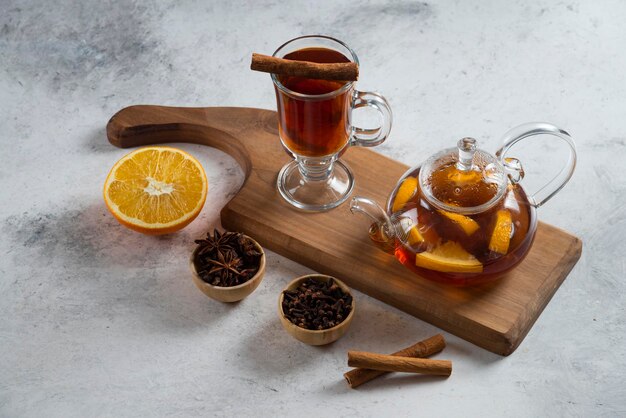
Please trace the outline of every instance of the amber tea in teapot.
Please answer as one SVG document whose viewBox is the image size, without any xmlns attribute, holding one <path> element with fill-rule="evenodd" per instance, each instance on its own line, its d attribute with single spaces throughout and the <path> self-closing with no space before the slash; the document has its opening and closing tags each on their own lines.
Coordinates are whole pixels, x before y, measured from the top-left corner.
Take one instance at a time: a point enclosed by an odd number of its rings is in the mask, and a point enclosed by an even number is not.
<svg viewBox="0 0 626 418">
<path fill-rule="evenodd" d="M 470 215 L 459 214 L 438 209 L 429 203 L 417 186 L 420 168 L 407 174 L 401 185 L 392 197 L 393 211 L 399 218 L 411 220 L 413 225 L 409 232 L 409 246 L 394 246 L 395 256 L 403 264 L 420 275 L 433 280 L 458 285 L 476 284 L 487 281 L 510 270 L 523 258 L 532 242 L 532 238 L 537 224 L 534 210 L 528 205 L 519 203 L 528 200 L 520 187 L 509 186 L 502 200 L 486 212 Z M 471 193 L 455 193 L 456 183 L 449 178 L 454 177 L 454 167 L 448 167 L 434 171 L 431 179 L 434 190 L 438 190 L 440 196 L 448 196 L 448 201 L 473 206 L 489 201 L 495 194 L 493 188 L 474 184 Z M 462 180 L 471 184 L 472 178 Z"/>
<path fill-rule="evenodd" d="M 444 150 L 432 156 L 421 165 L 410 169 L 399 181 L 390 195 L 385 210 L 369 198 L 355 197 L 351 203 L 351 211 L 365 214 L 375 221 L 370 228 L 370 238 L 384 250 L 393 254 L 405 266 L 420 276 L 431 280 L 460 286 L 475 285 L 502 277 L 522 261 L 532 245 L 537 227 L 536 209 L 557 193 L 571 177 L 575 166 L 576 158 L 574 143 L 565 131 L 546 123 L 530 123 L 512 129 L 505 135 L 504 146 L 494 155 L 477 148 L 477 141 L 471 138 L 464 138 L 457 142 L 457 147 Z M 541 134 L 559 137 L 569 146 L 569 160 L 563 169 L 539 191 L 532 195 L 527 194 L 520 183 L 524 175 L 520 160 L 505 157 L 510 148 L 520 140 Z"/>
</svg>

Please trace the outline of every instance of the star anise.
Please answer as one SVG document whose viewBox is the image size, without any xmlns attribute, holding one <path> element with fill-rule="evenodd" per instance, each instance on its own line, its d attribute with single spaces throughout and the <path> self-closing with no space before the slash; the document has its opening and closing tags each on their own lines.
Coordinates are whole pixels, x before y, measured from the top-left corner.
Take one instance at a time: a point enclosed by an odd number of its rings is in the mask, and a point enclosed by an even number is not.
<svg viewBox="0 0 626 418">
<path fill-rule="evenodd" d="M 229 232 L 220 233 L 215 229 L 213 236 L 207 233 L 207 238 L 195 241 L 199 247 L 194 263 L 197 271 L 202 280 L 210 284 L 218 286 L 233 286 L 241 284 L 253 277 L 258 271 L 262 254 L 251 240 L 241 233 Z"/>
<path fill-rule="evenodd" d="M 221 252 L 217 252 L 218 258 L 217 260 L 210 260 L 211 265 L 210 269 L 206 274 L 214 277 L 212 284 L 218 284 L 220 281 L 231 287 L 236 280 L 237 276 L 241 276 L 242 272 L 239 270 L 243 263 L 240 257 L 235 256 L 233 252 L 229 251 L 225 255 Z"/>
<path fill-rule="evenodd" d="M 222 234 L 216 229 L 214 229 L 214 233 L 212 237 L 209 232 L 206 239 L 195 240 L 195 243 L 201 247 L 198 253 L 199 256 L 204 254 L 211 253 L 215 253 L 219 252 L 224 253 L 230 250 L 234 250 L 231 243 L 234 233 L 230 232 L 226 232 Z"/>
</svg>

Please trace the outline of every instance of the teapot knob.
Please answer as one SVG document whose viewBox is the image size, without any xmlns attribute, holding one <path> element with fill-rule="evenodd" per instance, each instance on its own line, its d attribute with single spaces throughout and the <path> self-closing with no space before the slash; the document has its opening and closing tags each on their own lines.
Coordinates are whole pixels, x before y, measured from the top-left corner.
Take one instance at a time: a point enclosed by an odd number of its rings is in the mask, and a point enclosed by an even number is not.
<svg viewBox="0 0 626 418">
<path fill-rule="evenodd" d="M 469 137 L 460 139 L 457 144 L 458 152 L 458 161 L 456 165 L 457 169 L 463 171 L 467 171 L 472 170 L 474 153 L 476 152 L 477 147 L 476 143 L 477 143 L 476 139 Z"/>
<path fill-rule="evenodd" d="M 521 163 L 519 159 L 511 157 L 506 157 L 508 158 L 504 158 L 503 163 L 505 170 L 512 184 L 516 184 L 523 179 L 525 174 Z"/>
</svg>

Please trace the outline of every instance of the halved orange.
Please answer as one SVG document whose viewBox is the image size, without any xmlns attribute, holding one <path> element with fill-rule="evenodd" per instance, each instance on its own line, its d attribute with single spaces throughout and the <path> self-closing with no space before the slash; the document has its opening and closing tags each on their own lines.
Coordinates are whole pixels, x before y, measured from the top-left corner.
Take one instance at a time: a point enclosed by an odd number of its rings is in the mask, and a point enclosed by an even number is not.
<svg viewBox="0 0 626 418">
<path fill-rule="evenodd" d="M 479 229 L 480 229 L 480 225 L 473 219 L 467 216 L 459 214 L 441 210 L 439 212 L 459 226 L 469 237 L 471 235 Z"/>
<path fill-rule="evenodd" d="M 417 190 L 418 181 L 416 177 L 409 176 L 403 180 L 394 199 L 392 208 L 392 212 L 396 212 L 402 209 L 407 202 L 414 196 Z"/>
<path fill-rule="evenodd" d="M 106 179 L 103 192 L 106 206 L 116 219 L 125 226 L 136 231 L 151 235 L 159 235 L 178 231 L 195 219 L 200 212 L 206 200 L 208 184 L 205 173 L 201 165 L 192 155 L 175 148 L 158 146 L 151 146 L 138 149 L 124 156 L 113 166 Z"/>
<path fill-rule="evenodd" d="M 506 254 L 508 251 L 513 227 L 511 213 L 506 210 L 499 210 L 496 215 L 496 224 L 490 239 L 489 248 L 492 251 L 501 254 Z"/>
<path fill-rule="evenodd" d="M 435 247 L 430 251 L 421 252 L 416 254 L 415 259 L 416 266 L 440 272 L 469 273 L 479 273 L 483 271 L 483 265 L 471 254 L 466 251 L 458 242 L 449 241 L 441 245 Z"/>
</svg>

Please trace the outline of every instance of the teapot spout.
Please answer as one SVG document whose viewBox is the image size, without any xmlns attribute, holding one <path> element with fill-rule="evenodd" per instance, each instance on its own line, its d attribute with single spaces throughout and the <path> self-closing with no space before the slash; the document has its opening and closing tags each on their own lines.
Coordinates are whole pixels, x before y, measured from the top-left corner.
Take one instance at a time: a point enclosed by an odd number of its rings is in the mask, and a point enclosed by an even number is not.
<svg viewBox="0 0 626 418">
<path fill-rule="evenodd" d="M 382 207 L 373 200 L 368 198 L 360 197 L 353 197 L 350 203 L 350 210 L 353 214 L 360 213 L 365 215 L 370 218 L 373 222 L 369 230 L 370 239 L 377 245 L 386 252 L 393 253 L 395 249 L 395 229 L 389 217 Z"/>
<path fill-rule="evenodd" d="M 387 227 L 388 231 L 391 231 L 391 220 L 382 207 L 373 200 L 368 198 L 356 196 L 358 197 L 353 197 L 350 203 L 350 211 L 353 213 L 360 213 L 366 215 L 373 221 Z"/>
</svg>

